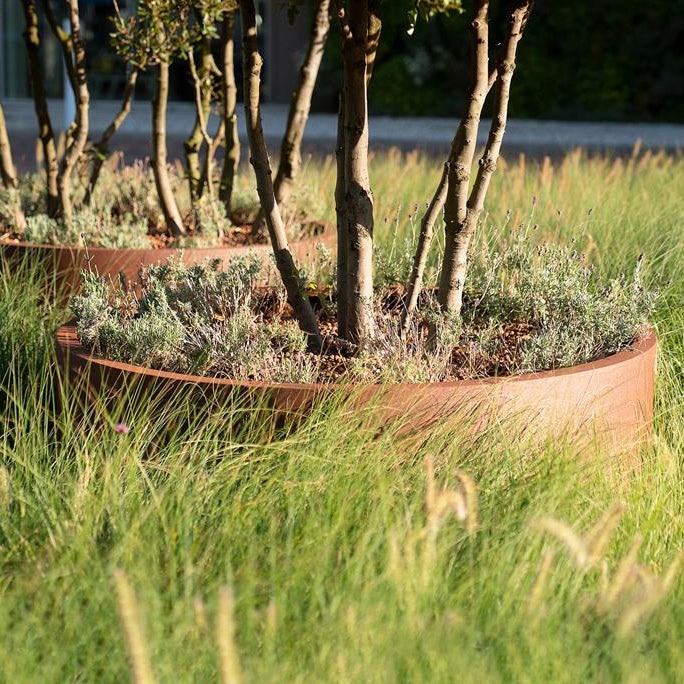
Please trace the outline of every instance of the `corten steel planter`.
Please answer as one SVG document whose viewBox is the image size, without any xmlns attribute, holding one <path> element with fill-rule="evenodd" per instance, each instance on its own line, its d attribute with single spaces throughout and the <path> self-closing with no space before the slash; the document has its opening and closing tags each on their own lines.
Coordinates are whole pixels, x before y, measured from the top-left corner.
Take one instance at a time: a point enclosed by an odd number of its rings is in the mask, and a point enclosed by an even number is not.
<svg viewBox="0 0 684 684">
<path fill-rule="evenodd" d="M 558 437 L 586 445 L 592 439 L 611 449 L 630 452 L 649 435 L 653 414 L 657 338 L 652 330 L 628 349 L 603 359 L 569 368 L 510 377 L 434 383 L 349 386 L 318 384 L 275 384 L 183 375 L 96 358 L 79 342 L 73 326 L 64 326 L 57 332 L 58 355 L 72 382 L 86 378 L 91 387 L 119 391 L 138 383 L 154 387 L 155 392 L 186 393 L 192 389 L 207 401 L 220 401 L 235 392 L 268 396 L 275 410 L 286 414 L 305 415 L 316 399 L 347 393 L 352 407 L 374 407 L 385 420 L 400 419 L 410 431 L 447 421 L 462 421 L 471 435 L 479 434 L 499 421 L 506 420 L 506 434 L 512 436 Z"/>
<path fill-rule="evenodd" d="M 187 266 L 204 263 L 208 259 L 219 259 L 226 265 L 235 257 L 245 257 L 252 253 L 256 254 L 266 262 L 272 252 L 270 244 L 261 244 L 249 246 L 205 248 L 157 248 L 141 249 L 62 246 L 45 245 L 19 242 L 20 243 L 0 243 L 0 254 L 9 259 L 31 259 L 44 260 L 67 292 L 76 292 L 81 284 L 80 271 L 88 267 L 102 276 L 116 278 L 121 271 L 130 282 L 137 278 L 138 268 L 163 262 L 172 257 L 180 257 Z M 326 226 L 325 230 L 317 235 L 290 242 L 290 248 L 297 263 L 304 263 L 314 255 L 318 244 L 333 246 L 335 230 L 330 226 Z"/>
</svg>

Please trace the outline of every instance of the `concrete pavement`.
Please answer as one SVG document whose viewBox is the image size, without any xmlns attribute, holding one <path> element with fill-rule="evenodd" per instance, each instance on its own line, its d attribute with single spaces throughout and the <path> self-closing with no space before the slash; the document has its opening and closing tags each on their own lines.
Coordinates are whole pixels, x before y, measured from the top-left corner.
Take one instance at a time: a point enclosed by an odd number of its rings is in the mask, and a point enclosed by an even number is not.
<svg viewBox="0 0 684 684">
<path fill-rule="evenodd" d="M 548 154 L 556 156 L 576 147 L 583 147 L 592 152 L 611 152 L 622 154 L 629 152 L 637 139 L 641 139 L 644 149 L 684 150 L 684 125 L 674 124 L 545 121 L 512 119 L 508 122 L 503 152 L 510 154 L 522 151 L 535 158 Z M 430 153 L 441 155 L 447 151 L 459 121 L 448 118 L 401 118 L 377 116 L 371 118 L 371 144 L 378 147 L 397 146 L 406 150 L 421 148 Z M 20 166 L 32 162 L 34 141 L 37 129 L 32 100 L 3 100 L 8 127 Z M 130 114 L 113 141 L 113 147 L 123 148 L 127 156 L 147 156 L 149 152 L 151 105 L 148 100 L 134 103 Z M 332 152 L 336 133 L 336 114 L 315 113 L 310 116 L 305 137 L 307 150 L 320 153 Z M 192 126 L 194 119 L 194 108 L 191 103 L 173 102 L 168 106 L 167 125 L 171 157 L 181 154 L 181 143 Z M 270 147 L 278 144 L 286 125 L 287 105 L 266 103 L 262 109 L 264 132 Z M 100 134 L 110 122 L 120 105 L 115 101 L 94 101 L 91 106 L 91 137 Z M 62 101 L 54 100 L 49 102 L 54 129 L 58 131 L 64 128 Z M 241 140 L 247 140 L 242 108 L 238 111 Z M 478 143 L 485 143 L 489 122 L 485 120 L 480 128 Z M 215 126 L 217 117 L 211 117 Z"/>
</svg>

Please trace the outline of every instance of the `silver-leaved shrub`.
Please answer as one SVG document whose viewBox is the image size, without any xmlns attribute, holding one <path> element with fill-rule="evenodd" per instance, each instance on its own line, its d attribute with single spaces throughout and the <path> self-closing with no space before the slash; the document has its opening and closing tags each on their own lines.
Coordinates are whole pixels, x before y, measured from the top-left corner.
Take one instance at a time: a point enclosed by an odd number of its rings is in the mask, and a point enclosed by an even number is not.
<svg viewBox="0 0 684 684">
<path fill-rule="evenodd" d="M 262 265 L 258 256 L 245 259 L 234 259 L 225 271 L 219 270 L 220 260 L 188 267 L 176 260 L 144 269 L 134 285 L 117 290 L 94 273 L 83 272 L 83 294 L 72 298 L 71 307 L 77 321 L 77 333 L 82 343 L 107 358 L 184 373 L 283 382 L 315 379 L 315 359 L 306 353 L 306 338 L 293 321 L 267 321 L 259 308 L 254 286 Z"/>
</svg>

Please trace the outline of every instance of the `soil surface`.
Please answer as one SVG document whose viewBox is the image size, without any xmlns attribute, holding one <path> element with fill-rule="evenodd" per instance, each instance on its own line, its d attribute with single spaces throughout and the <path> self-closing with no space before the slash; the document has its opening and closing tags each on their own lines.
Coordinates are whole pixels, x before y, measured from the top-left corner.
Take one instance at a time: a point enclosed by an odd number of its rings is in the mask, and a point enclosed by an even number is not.
<svg viewBox="0 0 684 684">
<path fill-rule="evenodd" d="M 225 232 L 220 241 L 213 242 L 205 246 L 234 248 L 267 245 L 269 242 L 265 227 L 254 231 L 253 224 L 246 221 L 244 216 L 237 215 L 232 217 L 233 225 Z M 317 236 L 327 230 L 331 230 L 332 226 L 326 221 L 309 217 L 304 217 L 297 220 L 297 226 L 292 232 L 298 235 L 296 239 L 300 239 Z M 149 235 L 150 243 L 149 247 L 154 249 L 173 248 L 177 246 L 177 239 L 165 232 L 150 231 Z M 0 243 L 18 244 L 25 240 L 21 233 L 12 232 L 7 226 L 0 225 Z M 201 234 L 189 230 L 186 237 L 191 238 L 196 236 L 202 238 Z M 206 245 L 198 244 L 198 248 Z M 62 245 L 78 247 L 78 245 Z M 188 248 L 181 244 L 181 248 Z"/>
<path fill-rule="evenodd" d="M 445 373 L 439 381 L 449 381 L 469 379 L 476 377 L 493 377 L 519 374 L 518 363 L 522 345 L 535 330 L 535 326 L 525 322 L 503 323 L 496 334 L 495 353 L 484 353 L 471 342 L 463 342 L 453 347 L 445 361 Z M 337 337 L 336 310 L 329 291 L 309 289 L 309 298 L 317 317 L 323 342 L 322 353 L 300 352 L 315 357 L 319 377 L 318 383 L 334 383 L 353 370 L 354 362 L 360 351 L 358 347 Z M 258 309 L 263 312 L 266 320 L 292 321 L 294 317 L 291 307 L 272 289 L 266 289 L 260 292 Z M 406 293 L 403 285 L 397 284 L 386 292 L 380 303 L 383 316 L 391 316 L 398 327 L 404 305 Z M 397 358 L 385 358 L 381 355 L 370 354 L 364 361 L 364 369 L 380 380 L 387 369 L 387 362 L 398 362 Z M 426 325 L 410 333 L 407 342 L 408 348 L 425 348 L 427 344 L 428 330 Z M 436 294 L 428 289 L 422 293 L 419 301 L 422 307 Z"/>
</svg>

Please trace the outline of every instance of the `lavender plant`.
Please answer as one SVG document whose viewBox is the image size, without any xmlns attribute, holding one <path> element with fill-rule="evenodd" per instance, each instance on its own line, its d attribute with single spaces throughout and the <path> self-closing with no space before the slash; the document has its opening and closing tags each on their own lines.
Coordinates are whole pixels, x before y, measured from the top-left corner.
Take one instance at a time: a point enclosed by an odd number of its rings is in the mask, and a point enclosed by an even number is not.
<svg viewBox="0 0 684 684">
<path fill-rule="evenodd" d="M 220 260 L 187 268 L 180 260 L 150 267 L 141 273 L 136 289 L 122 289 L 113 296 L 110 284 L 92 273 L 83 273 L 84 293 L 72 299 L 71 308 L 77 320 L 77 333 L 82 342 L 106 357 L 168 370 L 194 374 L 247 379 L 255 378 L 277 382 L 311 380 L 315 377 L 315 359 L 305 354 L 306 338 L 293 321 L 266 319 L 261 312 L 254 286 L 262 265 L 257 257 L 233 260 L 225 271 L 219 270 Z"/>
<path fill-rule="evenodd" d="M 465 290 L 462 316 L 443 317 L 434 290 L 424 292 L 407 332 L 397 329 L 395 314 L 403 305 L 395 283 L 387 283 L 374 291 L 377 328 L 375 344 L 358 349 L 326 336 L 327 350 L 323 357 L 306 351 L 306 338 L 283 307 L 264 307 L 263 294 L 254 288 L 260 265 L 259 259 L 232 262 L 227 272 L 218 271 L 218 263 L 188 268 L 175 261 L 148 269 L 137 284 L 142 295 L 129 291 L 113 292 L 111 286 L 92 274 L 84 274 L 85 293 L 72 301 L 80 341 L 107 358 L 185 372 L 264 381 L 284 380 L 302 382 L 343 379 L 355 382 L 424 382 L 533 372 L 581 364 L 617 352 L 635 341 L 644 331 L 657 297 L 643 285 L 641 258 L 632 275 L 605 280 L 574 247 L 547 243 L 534 247 L 534 231 L 520 229 L 499 253 L 480 249 Z M 317 288 L 332 279 L 330 255 L 320 254 L 315 269 L 299 275 Z M 331 321 L 331 310 L 324 306 L 319 317 Z M 411 267 L 405 259 L 399 268 L 405 272 Z M 436 333 L 432 339 L 425 331 L 433 325 Z"/>
</svg>

